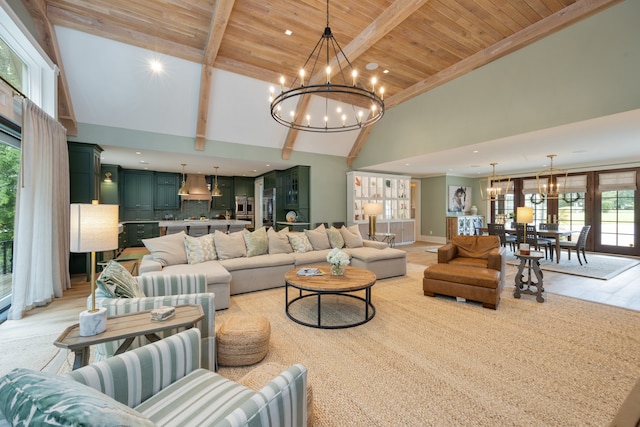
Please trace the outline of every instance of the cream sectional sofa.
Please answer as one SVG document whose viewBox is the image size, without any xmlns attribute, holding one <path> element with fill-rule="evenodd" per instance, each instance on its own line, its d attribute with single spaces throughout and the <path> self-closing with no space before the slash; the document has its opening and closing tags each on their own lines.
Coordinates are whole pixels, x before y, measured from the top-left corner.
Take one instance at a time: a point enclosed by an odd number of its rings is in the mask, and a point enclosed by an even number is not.
<svg viewBox="0 0 640 427">
<path fill-rule="evenodd" d="M 322 225 L 316 229 L 290 233 L 288 229 L 277 231 L 261 228 L 253 232 L 245 230 L 227 235 L 219 231 L 204 236 L 194 237 L 179 233 L 142 241 L 151 253 L 143 257 L 138 270 L 141 275 L 162 274 L 204 274 L 207 278 L 207 292 L 215 293 L 215 310 L 228 308 L 231 295 L 285 286 L 284 274 L 292 268 L 327 262 L 326 257 L 333 247 L 342 248 L 350 257 L 351 265 L 369 270 L 375 273 L 378 279 L 406 275 L 406 252 L 388 247 L 386 243 L 363 240 L 357 226 L 327 229 Z"/>
</svg>

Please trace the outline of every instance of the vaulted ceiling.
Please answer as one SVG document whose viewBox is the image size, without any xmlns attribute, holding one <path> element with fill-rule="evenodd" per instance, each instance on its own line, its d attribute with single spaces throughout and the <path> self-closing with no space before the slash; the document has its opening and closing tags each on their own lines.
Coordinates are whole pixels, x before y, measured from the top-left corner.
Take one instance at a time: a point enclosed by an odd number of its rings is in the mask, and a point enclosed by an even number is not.
<svg viewBox="0 0 640 427">
<path fill-rule="evenodd" d="M 197 120 L 193 134 L 195 150 L 203 150 L 211 133 L 213 102 L 211 92 L 216 69 L 265 82 L 277 82 L 280 76 L 295 76 L 321 34 L 327 19 L 327 2 L 322 0 L 38 0 L 22 0 L 36 23 L 39 41 L 49 55 L 62 68 L 59 90 L 59 117 L 72 136 L 78 125 L 56 31 L 62 27 L 145 49 L 201 65 L 199 72 L 199 91 L 190 108 L 197 109 Z M 341 0 L 328 2 L 329 24 L 336 38 L 355 68 L 364 76 L 377 76 L 385 89 L 385 108 L 391 108 L 615 4 L 621 0 Z M 282 150 L 282 158 L 286 160 L 299 145 L 300 136 L 296 130 L 284 130 L 277 144 Z M 366 128 L 352 136 L 346 159 L 350 165 L 365 144 L 370 128 Z M 371 64 L 378 64 L 377 69 L 369 71 Z M 286 35 L 284 30 L 291 30 L 294 34 Z"/>
</svg>

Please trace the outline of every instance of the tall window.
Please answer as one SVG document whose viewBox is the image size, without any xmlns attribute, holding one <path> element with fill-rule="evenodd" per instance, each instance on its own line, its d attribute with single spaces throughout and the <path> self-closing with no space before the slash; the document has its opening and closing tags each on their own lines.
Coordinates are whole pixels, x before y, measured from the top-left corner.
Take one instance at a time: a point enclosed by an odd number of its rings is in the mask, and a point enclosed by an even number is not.
<svg viewBox="0 0 640 427">
<path fill-rule="evenodd" d="M 563 229 L 580 230 L 586 224 L 585 213 L 585 197 L 587 190 L 587 175 L 572 175 L 567 177 L 565 189 L 565 193 L 561 195 L 558 201 L 558 222 Z"/>
<path fill-rule="evenodd" d="M 20 91 L 23 91 L 24 76 L 26 75 L 27 71 L 26 65 L 19 57 L 5 42 L 1 37 L 0 40 L 0 75 Z"/>
<path fill-rule="evenodd" d="M 533 223 L 536 224 L 547 222 L 547 200 L 541 197 L 538 193 L 537 181 L 534 179 L 525 179 L 523 181 L 524 205 L 526 207 L 531 207 L 533 210 Z"/>
<path fill-rule="evenodd" d="M 635 171 L 624 171 L 626 172 L 606 173 L 599 174 L 599 189 L 601 193 L 600 203 L 601 223 L 600 244 L 608 246 L 633 247 L 635 243 L 635 207 L 636 175 Z"/>
</svg>

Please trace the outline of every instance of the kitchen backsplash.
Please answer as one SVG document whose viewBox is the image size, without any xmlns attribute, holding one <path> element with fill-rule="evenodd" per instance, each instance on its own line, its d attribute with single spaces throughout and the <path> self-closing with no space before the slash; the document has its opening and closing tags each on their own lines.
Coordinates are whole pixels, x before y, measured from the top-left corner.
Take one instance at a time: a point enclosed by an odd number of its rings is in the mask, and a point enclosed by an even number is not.
<svg viewBox="0 0 640 427">
<path fill-rule="evenodd" d="M 171 215 L 175 220 L 187 219 L 194 217 L 199 218 L 203 216 L 207 218 L 218 218 L 219 215 L 225 216 L 225 211 L 208 210 L 208 204 L 206 201 L 196 200 L 186 200 L 183 205 L 183 211 L 177 210 L 154 210 L 154 220 L 160 220 L 171 219 Z M 231 211 L 230 214 L 233 216 L 235 212 Z"/>
</svg>

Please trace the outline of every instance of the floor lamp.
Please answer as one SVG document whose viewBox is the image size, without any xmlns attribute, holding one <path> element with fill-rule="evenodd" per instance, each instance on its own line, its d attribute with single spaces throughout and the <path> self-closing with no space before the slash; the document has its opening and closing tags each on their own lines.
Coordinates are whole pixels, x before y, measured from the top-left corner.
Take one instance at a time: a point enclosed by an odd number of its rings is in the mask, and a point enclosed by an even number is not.
<svg viewBox="0 0 640 427">
<path fill-rule="evenodd" d="M 376 216 L 382 214 L 383 208 L 381 203 L 365 203 L 364 206 L 364 213 L 368 216 L 369 220 L 369 239 L 375 239 L 376 229 Z"/>
<path fill-rule="evenodd" d="M 80 313 L 79 322 L 80 336 L 92 336 L 106 331 L 106 308 L 96 308 L 95 293 L 95 278 L 96 252 L 118 249 L 118 205 L 100 205 L 96 199 L 92 204 L 70 204 L 70 251 L 76 253 L 91 253 L 91 308 Z"/>
</svg>

